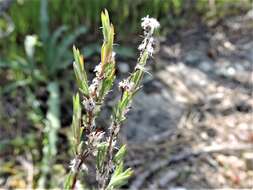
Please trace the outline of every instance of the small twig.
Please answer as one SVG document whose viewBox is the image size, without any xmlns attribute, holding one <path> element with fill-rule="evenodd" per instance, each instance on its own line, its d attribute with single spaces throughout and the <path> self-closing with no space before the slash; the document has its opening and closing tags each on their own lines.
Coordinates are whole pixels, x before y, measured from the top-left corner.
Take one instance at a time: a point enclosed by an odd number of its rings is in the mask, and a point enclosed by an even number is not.
<svg viewBox="0 0 253 190">
<path fill-rule="evenodd" d="M 77 168 L 77 170 L 74 174 L 73 181 L 72 182 L 71 189 L 74 190 L 78 175 L 80 171 L 81 167 L 85 160 L 88 156 L 89 155 L 89 151 L 87 149 L 80 157 L 81 162 L 79 164 Z"/>
</svg>

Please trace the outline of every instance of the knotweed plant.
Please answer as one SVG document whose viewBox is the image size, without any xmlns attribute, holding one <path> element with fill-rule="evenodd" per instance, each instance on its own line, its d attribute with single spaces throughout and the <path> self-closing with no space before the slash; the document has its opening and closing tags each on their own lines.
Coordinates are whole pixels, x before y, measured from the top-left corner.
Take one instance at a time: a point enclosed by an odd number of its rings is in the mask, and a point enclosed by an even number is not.
<svg viewBox="0 0 253 190">
<path fill-rule="evenodd" d="M 145 67 L 147 60 L 153 53 L 154 39 L 153 37 L 154 31 L 160 26 L 157 20 L 148 16 L 142 19 L 141 25 L 144 31 L 144 38 L 138 49 L 140 53 L 137 63 L 133 72 L 125 79 L 118 84 L 122 96 L 114 107 L 111 117 L 111 123 L 106 132 L 97 130 L 96 119 L 100 112 L 106 96 L 112 88 L 115 78 L 115 52 L 113 51 L 114 39 L 114 27 L 110 22 L 107 10 L 101 13 L 102 29 L 104 40 L 101 49 L 101 62 L 94 68 L 95 76 L 91 83 L 89 83 L 87 77 L 84 66 L 84 60 L 78 49 L 73 48 L 74 60 L 73 66 L 79 91 L 73 98 L 72 142 L 74 151 L 74 157 L 70 164 L 70 171 L 64 185 L 66 189 L 74 189 L 77 182 L 78 175 L 83 169 L 87 172 L 85 164 L 87 157 L 91 156 L 95 158 L 96 162 L 96 178 L 98 185 L 97 189 L 108 190 L 118 188 L 127 182 L 127 180 L 133 173 L 132 168 L 124 169 L 123 164 L 123 160 L 126 153 L 126 146 L 124 145 L 118 149 L 116 147 L 118 134 L 122 125 L 126 118 L 126 115 L 131 108 L 131 104 L 134 96 L 141 87 L 141 82 L 145 71 Z"/>
</svg>

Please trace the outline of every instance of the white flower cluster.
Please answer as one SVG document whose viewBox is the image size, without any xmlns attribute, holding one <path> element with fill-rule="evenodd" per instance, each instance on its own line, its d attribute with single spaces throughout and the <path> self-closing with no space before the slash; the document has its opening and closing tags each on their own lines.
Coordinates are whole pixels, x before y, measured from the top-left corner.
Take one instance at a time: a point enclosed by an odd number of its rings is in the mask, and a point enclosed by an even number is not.
<svg viewBox="0 0 253 190">
<path fill-rule="evenodd" d="M 141 25 L 144 30 L 144 35 L 145 37 L 141 44 L 139 45 L 138 50 L 140 50 L 142 53 L 145 49 L 151 57 L 154 52 L 154 38 L 152 36 L 154 32 L 154 30 L 160 27 L 160 25 L 158 21 L 154 18 L 149 18 L 149 16 L 145 16 L 147 17 L 142 18 L 142 22 Z"/>
<path fill-rule="evenodd" d="M 99 86 L 101 80 L 98 79 L 98 77 L 95 77 L 92 82 L 92 83 L 89 87 L 89 92 L 92 94 L 96 92 L 96 90 Z"/>
<path fill-rule="evenodd" d="M 98 96 L 98 94 L 97 90 L 101 83 L 104 78 L 104 74 L 103 71 L 104 73 L 102 66 L 103 68 L 101 61 L 99 64 L 95 66 L 94 70 L 96 77 L 93 79 L 92 83 L 89 87 L 89 91 L 91 94 L 96 93 Z M 111 58 L 110 58 L 112 62 L 116 60 L 115 59 L 116 53 L 114 52 L 112 52 Z"/>
<path fill-rule="evenodd" d="M 98 132 L 94 131 L 90 133 L 88 137 L 88 142 L 86 142 L 87 145 L 90 144 L 92 148 L 92 149 L 98 146 L 105 134 L 105 132 Z M 96 156 L 97 154 L 97 150 L 95 150 L 97 149 L 93 150 L 93 155 Z"/>
<path fill-rule="evenodd" d="M 127 79 L 122 80 L 124 81 L 119 82 L 119 88 L 122 89 L 126 90 L 126 91 L 130 92 L 134 90 L 134 86 L 135 86 L 133 82 L 131 82 Z"/>
<path fill-rule="evenodd" d="M 159 28 L 160 26 L 159 22 L 154 18 L 149 18 L 149 15 L 148 15 L 140 20 L 142 20 L 141 26 L 144 30 L 146 33 L 147 34 L 152 35 L 155 29 Z"/>
<path fill-rule="evenodd" d="M 154 38 L 152 37 L 146 37 L 140 45 L 139 44 L 138 50 L 142 51 L 146 50 L 150 56 L 152 56 L 154 52 L 154 46 L 153 48 L 154 44 Z"/>
<path fill-rule="evenodd" d="M 94 72 L 96 72 L 96 76 L 99 76 L 102 71 L 102 66 L 101 61 L 99 64 L 95 66 Z"/>
<path fill-rule="evenodd" d="M 91 98 L 88 99 L 87 97 L 83 102 L 84 106 L 87 112 L 88 111 L 93 111 L 96 105 L 93 99 Z"/>
<path fill-rule="evenodd" d="M 70 167 L 72 172 L 74 173 L 78 171 L 78 168 L 81 166 L 79 166 L 81 163 L 81 159 L 79 158 L 73 158 L 75 159 L 71 160 L 69 167 Z M 83 163 L 82 162 L 81 168 L 82 170 L 87 171 L 88 171 L 88 167 Z"/>
</svg>

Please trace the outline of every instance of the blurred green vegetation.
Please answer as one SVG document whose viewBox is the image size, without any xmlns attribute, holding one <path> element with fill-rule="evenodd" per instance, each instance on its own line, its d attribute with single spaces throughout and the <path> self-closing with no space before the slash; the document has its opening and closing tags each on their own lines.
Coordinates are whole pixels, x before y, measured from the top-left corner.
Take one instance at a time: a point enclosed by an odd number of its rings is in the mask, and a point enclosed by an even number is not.
<svg viewBox="0 0 253 190">
<path fill-rule="evenodd" d="M 100 19 L 98 15 L 105 8 L 109 11 L 112 16 L 112 21 L 116 27 L 116 31 L 118 38 L 123 39 L 126 34 L 133 33 L 137 33 L 139 29 L 139 23 L 141 18 L 148 14 L 149 15 L 159 19 L 163 26 L 163 30 L 167 32 L 174 29 L 178 26 L 186 24 L 190 17 L 190 15 L 199 15 L 203 21 L 210 19 L 214 19 L 221 18 L 227 15 L 235 14 L 250 7 L 252 0 L 220 0 L 214 1 L 216 5 L 212 5 L 210 0 L 200 0 L 196 1 L 192 0 L 187 1 L 183 0 L 51 0 L 48 7 L 49 19 L 49 28 L 53 30 L 60 26 L 67 26 L 72 29 L 76 28 L 80 26 L 84 26 L 89 29 L 90 34 L 99 34 Z M 10 8 L 7 12 L 14 24 L 15 28 L 14 32 L 3 40 L 0 41 L 0 55 L 7 55 L 13 58 L 17 52 L 21 52 L 23 51 L 19 48 L 26 34 L 37 34 L 40 32 L 41 28 L 38 18 L 40 17 L 40 0 L 17 0 L 12 3 Z M 81 45 L 90 40 L 85 38 Z M 5 24 L 0 20 L 0 26 Z M 5 47 L 8 47 L 8 51 Z"/>
</svg>

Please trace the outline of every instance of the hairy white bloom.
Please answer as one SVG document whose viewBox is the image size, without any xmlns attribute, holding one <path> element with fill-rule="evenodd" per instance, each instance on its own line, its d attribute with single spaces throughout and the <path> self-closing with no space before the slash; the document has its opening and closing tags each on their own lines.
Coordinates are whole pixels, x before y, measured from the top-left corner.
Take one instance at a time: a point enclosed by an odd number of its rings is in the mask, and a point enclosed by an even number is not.
<svg viewBox="0 0 253 190">
<path fill-rule="evenodd" d="M 82 167 L 78 166 L 80 165 L 81 161 L 81 159 L 79 158 L 75 158 L 73 159 L 72 159 L 69 166 L 71 169 L 71 171 L 75 173 L 76 172 L 77 172 L 79 167 L 82 169 L 80 170 L 86 171 L 87 173 L 88 169 L 88 168 L 83 162 L 81 166 Z"/>
<path fill-rule="evenodd" d="M 154 18 L 149 18 L 149 15 L 148 15 L 140 20 L 142 20 L 141 26 L 148 34 L 152 35 L 155 29 L 159 28 L 160 26 L 159 22 Z"/>
<path fill-rule="evenodd" d="M 147 36 L 139 46 L 138 49 L 139 50 L 142 52 L 145 50 L 147 51 L 150 56 L 152 56 L 152 55 L 154 52 L 154 38 L 149 36 L 148 38 Z"/>
<path fill-rule="evenodd" d="M 88 169 L 87 165 L 83 163 L 81 166 L 81 169 L 84 171 L 88 172 L 89 169 Z"/>
<path fill-rule="evenodd" d="M 154 39 L 152 36 L 149 40 L 148 44 L 147 45 L 146 49 L 149 55 L 152 56 L 152 55 L 154 51 L 154 46 L 153 48 L 154 44 Z"/>
<path fill-rule="evenodd" d="M 104 136 L 105 132 L 98 132 L 94 131 L 95 132 L 91 132 L 89 135 L 89 140 L 93 145 L 94 147 L 97 146 L 97 145 L 101 140 Z"/>
<path fill-rule="evenodd" d="M 95 92 L 99 85 L 100 81 L 98 77 L 95 77 L 92 81 L 92 83 L 89 87 L 89 91 L 91 94 Z"/>
<path fill-rule="evenodd" d="M 134 86 L 135 84 L 134 83 L 129 81 L 130 80 L 124 79 L 123 81 L 119 82 L 119 88 L 122 89 L 123 89 L 130 92 L 134 90 Z"/>
<path fill-rule="evenodd" d="M 138 64 L 135 66 L 135 70 L 147 71 L 146 70 L 146 68 L 142 65 Z"/>
<path fill-rule="evenodd" d="M 96 88 L 97 90 L 97 85 L 92 83 L 89 87 L 89 92 L 91 93 L 95 92 Z"/>
<path fill-rule="evenodd" d="M 79 165 L 81 162 L 82 161 L 78 158 L 73 158 L 75 159 L 71 160 L 69 167 L 70 167 L 72 172 L 74 172 L 74 173 L 78 171 Z"/>
<path fill-rule="evenodd" d="M 153 18 L 149 18 L 149 16 L 142 18 L 143 21 L 141 25 L 143 27 L 144 31 L 144 35 L 145 37 L 141 44 L 139 45 L 138 50 L 142 52 L 141 53 L 145 51 L 146 50 L 149 55 L 152 56 L 154 52 L 154 41 L 155 41 L 152 35 L 155 29 L 159 27 L 160 26 L 159 22 L 155 19 Z"/>
<path fill-rule="evenodd" d="M 99 73 L 101 73 L 102 69 L 102 64 L 100 62 L 99 64 L 95 66 L 94 72 Z"/>
<path fill-rule="evenodd" d="M 86 110 L 87 111 L 93 111 L 96 105 L 93 99 L 91 98 L 87 99 L 86 98 L 83 102 L 84 106 Z"/>
<path fill-rule="evenodd" d="M 145 49 L 146 45 L 145 41 L 144 43 L 143 41 L 138 47 L 139 52 L 140 51 L 143 51 Z"/>
</svg>

